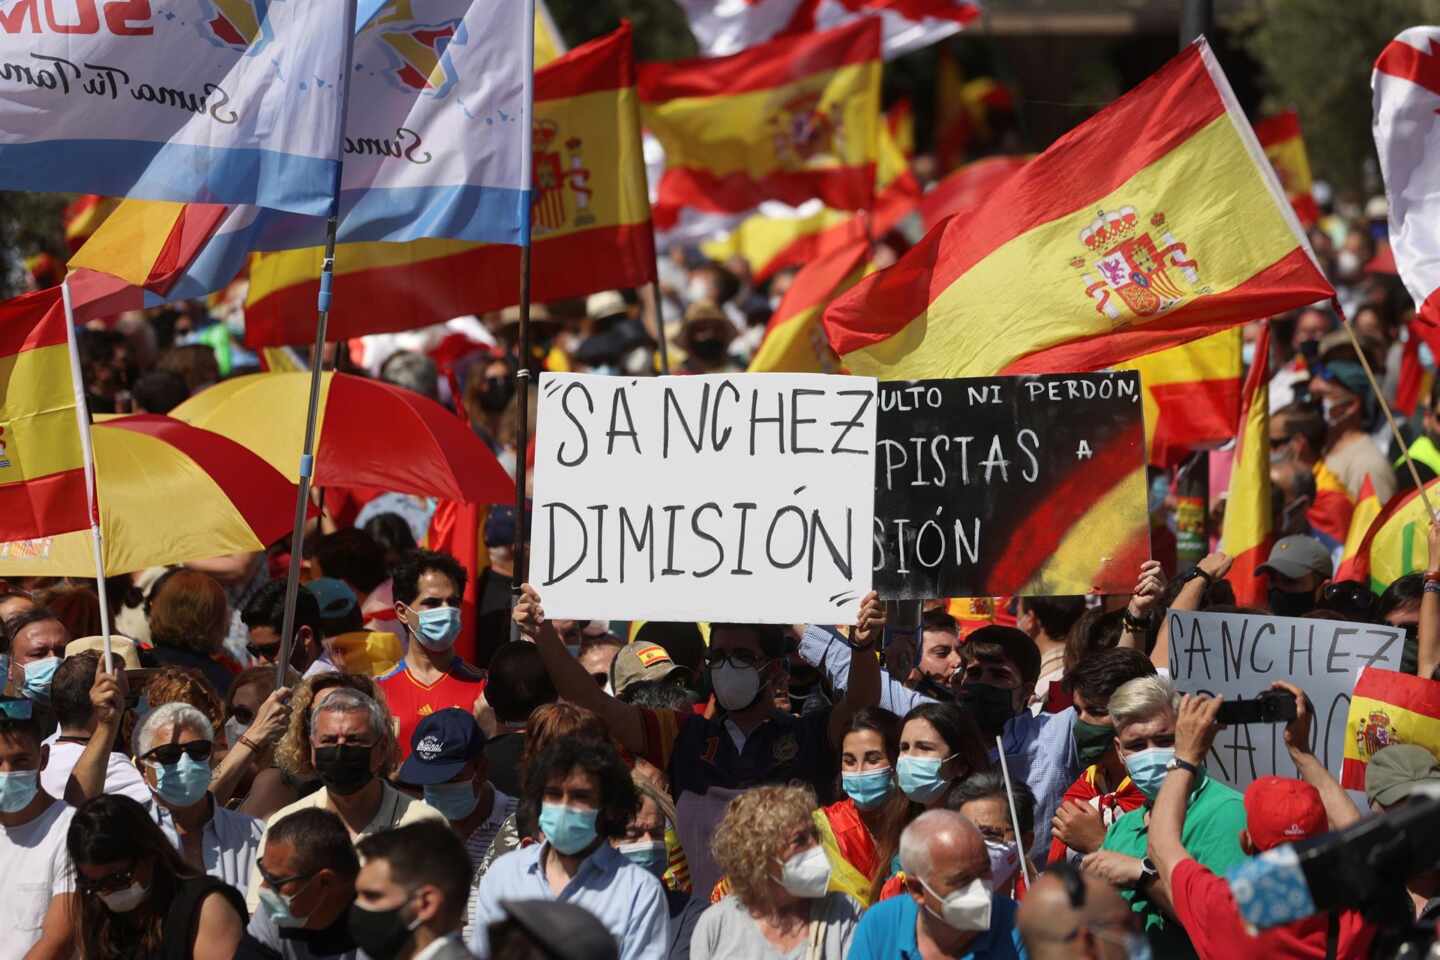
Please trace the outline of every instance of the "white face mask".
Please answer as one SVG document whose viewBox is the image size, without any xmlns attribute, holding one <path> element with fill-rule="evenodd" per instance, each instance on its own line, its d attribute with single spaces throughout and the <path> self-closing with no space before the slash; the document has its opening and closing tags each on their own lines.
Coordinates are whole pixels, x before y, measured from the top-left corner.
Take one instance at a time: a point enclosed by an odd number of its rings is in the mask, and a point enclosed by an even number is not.
<svg viewBox="0 0 1440 960">
<path fill-rule="evenodd" d="M 144 902 L 148 895 L 148 889 L 133 880 L 130 886 L 118 891 L 100 894 L 101 899 L 109 910 L 115 913 L 127 913 L 136 909 Z"/>
<path fill-rule="evenodd" d="M 921 885 L 933 896 L 942 902 L 941 912 L 937 914 L 926 904 L 925 909 L 954 930 L 973 932 L 989 930 L 992 902 L 992 886 L 988 879 L 981 877 L 941 898 L 922 878 Z"/>
<path fill-rule="evenodd" d="M 802 899 L 816 899 L 824 896 L 829 884 L 831 868 L 823 848 L 818 845 L 794 855 L 783 863 L 780 880 L 781 886 L 792 896 Z"/>
<path fill-rule="evenodd" d="M 719 705 L 727 711 L 736 711 L 745 709 L 755 702 L 759 694 L 761 685 L 759 668 L 753 667 L 740 667 L 726 662 L 710 668 L 710 682 Z"/>
<path fill-rule="evenodd" d="M 985 843 L 991 866 L 991 884 L 995 887 L 1004 887 L 1018 870 L 1020 856 L 1017 843 L 1013 842 L 1004 843 L 986 839 Z"/>
</svg>

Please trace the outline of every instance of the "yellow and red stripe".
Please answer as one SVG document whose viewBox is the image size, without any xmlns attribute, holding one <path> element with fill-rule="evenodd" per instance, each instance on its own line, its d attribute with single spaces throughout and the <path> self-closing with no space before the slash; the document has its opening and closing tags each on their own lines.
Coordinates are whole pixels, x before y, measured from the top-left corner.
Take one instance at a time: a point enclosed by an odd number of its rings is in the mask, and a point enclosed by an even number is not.
<svg viewBox="0 0 1440 960">
<path fill-rule="evenodd" d="M 1343 548 L 1342 559 L 1335 576 L 1336 580 L 1356 579 L 1365 582 L 1367 577 L 1360 574 L 1357 568 L 1357 559 L 1364 544 L 1366 535 L 1381 511 L 1381 505 L 1375 492 L 1371 477 L 1367 474 L 1363 482 L 1358 501 L 1354 506 L 1351 520 Z"/>
<path fill-rule="evenodd" d="M 1429 679 L 1375 667 L 1365 667 L 1354 686 L 1347 719 L 1341 785 L 1347 789 L 1362 791 L 1365 787 L 1365 769 L 1376 751 L 1395 743 L 1415 744 L 1424 747 L 1432 753 L 1440 755 L 1440 685 Z"/>
<path fill-rule="evenodd" d="M 1239 329 L 1232 329 L 1186 344 L 1142 356 L 1118 365 L 1116 369 L 1135 369 L 1141 376 L 1149 464 L 1163 468 L 1174 467 L 1193 449 L 1217 445 L 1235 436 L 1241 402 L 1242 340 Z"/>
<path fill-rule="evenodd" d="M 865 18 L 835 30 L 779 39 L 728 56 L 641 65 L 638 82 L 646 127 L 665 146 L 666 170 L 658 189 L 661 205 L 720 212 L 742 213 L 769 199 L 797 205 L 816 196 L 835 209 L 858 210 L 870 208 L 874 194 L 877 127 L 880 123 L 881 29 L 878 18 Z"/>
<path fill-rule="evenodd" d="M 1319 220 L 1319 210 L 1313 195 L 1313 178 L 1297 115 L 1293 109 L 1259 120 L 1254 127 L 1257 138 L 1271 163 L 1301 223 L 1308 227 L 1314 225 Z"/>
<path fill-rule="evenodd" d="M 1316 488 L 1315 499 L 1306 512 L 1307 520 L 1314 529 L 1324 534 L 1337 543 L 1345 543 L 1351 530 L 1356 504 L 1345 484 L 1327 467 L 1322 459 L 1317 461 L 1312 470 Z"/>
<path fill-rule="evenodd" d="M 949 218 L 890 268 L 868 277 L 828 309 L 824 321 L 831 344 L 853 372 L 896 380 L 1097 369 L 1331 296 L 1333 291 L 1315 264 L 1303 234 L 1206 44 L 1199 40 L 1144 83 L 1065 136 L 996 188 L 973 214 Z M 1156 283 L 1180 284 L 1186 295 L 1178 302 L 1163 302 L 1153 293 Z M 1101 277 L 1115 277 L 1113 290 Z"/>
<path fill-rule="evenodd" d="M 69 260 L 70 271 L 87 270 L 115 277 L 138 289 L 142 288 L 160 294 L 165 293 L 209 239 L 228 211 L 224 205 L 125 199 Z"/>
<path fill-rule="evenodd" d="M 1269 322 L 1262 325 L 1255 352 L 1256 360 L 1248 373 L 1244 387 L 1244 405 L 1238 430 L 1237 449 L 1233 462 L 1221 537 L 1221 549 L 1234 559 L 1228 577 L 1240 606 L 1262 605 L 1266 594 L 1267 579 L 1257 573 L 1257 568 L 1267 559 L 1273 535 L 1269 451 Z"/>
<path fill-rule="evenodd" d="M 863 276 L 869 257 L 869 243 L 861 222 L 852 219 L 848 225 L 849 243 L 820 257 L 797 272 L 781 303 L 769 321 L 764 337 L 748 368 L 748 372 L 800 372 L 833 373 L 839 370 L 839 361 L 830 348 L 819 322 L 823 310 L 833 298 L 848 289 Z"/>
<path fill-rule="evenodd" d="M 0 541 L 27 540 L 89 528 L 89 509 L 66 320 L 59 287 L 29 293 L 0 304 L 0 432 Z"/>
<path fill-rule="evenodd" d="M 62 214 L 62 225 L 67 247 L 72 251 L 78 250 L 120 204 L 121 199 L 92 194 L 84 194 L 68 204 Z"/>
<path fill-rule="evenodd" d="M 537 183 L 531 262 L 532 299 L 542 301 L 580 296 L 603 289 L 643 285 L 654 278 L 654 248 L 640 139 L 640 122 L 629 24 L 609 35 L 580 46 L 535 72 L 535 126 L 547 136 L 536 141 Z M 350 243 L 337 247 L 330 331 L 333 339 L 417 328 L 459 315 L 503 308 L 519 302 L 520 247 L 442 239 L 424 239 L 405 243 Z M 253 256 L 246 312 L 246 344 L 252 346 L 307 343 L 313 336 L 313 319 L 322 249 L 312 248 Z M 572 155 L 581 157 L 588 174 L 583 195 L 572 187 L 566 171 Z M 541 165 L 560 170 L 553 183 L 537 175 Z"/>
</svg>

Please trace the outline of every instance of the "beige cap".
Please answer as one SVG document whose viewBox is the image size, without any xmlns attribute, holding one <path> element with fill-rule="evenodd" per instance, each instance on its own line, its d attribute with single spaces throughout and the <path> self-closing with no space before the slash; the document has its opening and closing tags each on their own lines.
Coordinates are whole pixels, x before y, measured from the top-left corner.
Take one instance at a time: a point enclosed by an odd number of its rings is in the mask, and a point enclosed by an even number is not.
<svg viewBox="0 0 1440 960">
<path fill-rule="evenodd" d="M 111 654 L 121 656 L 125 669 L 138 669 L 142 667 L 138 654 L 138 648 L 134 641 L 126 637 L 112 634 L 110 638 Z M 103 654 L 105 639 L 101 636 L 90 636 L 73 640 L 66 645 L 64 654 L 67 658 L 80 653 L 92 651 Z"/>
</svg>

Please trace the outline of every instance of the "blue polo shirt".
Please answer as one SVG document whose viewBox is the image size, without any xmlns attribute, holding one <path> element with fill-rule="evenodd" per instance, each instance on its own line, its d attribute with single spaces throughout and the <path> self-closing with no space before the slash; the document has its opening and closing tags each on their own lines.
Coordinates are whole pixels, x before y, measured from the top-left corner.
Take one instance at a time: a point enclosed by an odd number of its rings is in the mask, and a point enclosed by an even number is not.
<svg viewBox="0 0 1440 960">
<path fill-rule="evenodd" d="M 856 929 L 847 960 L 921 960 L 916 931 L 919 905 L 909 894 L 902 894 L 882 901 L 868 909 L 862 916 Z M 969 951 L 955 960 L 1026 960 L 1027 954 L 1015 924 L 1017 904 L 1008 897 L 994 896 L 992 902 L 991 927 L 969 943 Z"/>
</svg>

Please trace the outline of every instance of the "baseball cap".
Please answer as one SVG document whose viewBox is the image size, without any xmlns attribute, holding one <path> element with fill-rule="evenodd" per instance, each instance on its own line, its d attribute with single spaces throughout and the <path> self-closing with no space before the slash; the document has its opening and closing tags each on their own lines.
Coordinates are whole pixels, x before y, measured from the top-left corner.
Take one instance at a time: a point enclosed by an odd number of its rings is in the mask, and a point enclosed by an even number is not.
<svg viewBox="0 0 1440 960">
<path fill-rule="evenodd" d="M 1300 780 L 1267 775 L 1256 780 L 1244 792 L 1244 806 L 1246 813 L 1246 828 L 1253 843 L 1261 852 L 1284 844 L 1303 840 L 1324 833 L 1328 827 L 1328 821 L 1318 789 Z"/>
<path fill-rule="evenodd" d="M 512 545 L 515 541 L 516 523 L 514 507 L 509 505 L 495 505 L 490 508 L 485 522 L 483 535 L 485 544 L 488 547 Z"/>
<path fill-rule="evenodd" d="M 138 655 L 137 647 L 133 640 L 113 633 L 110 638 L 111 655 L 120 657 L 125 669 L 141 669 L 142 665 Z M 65 647 L 64 656 L 68 658 L 80 653 L 93 651 L 98 654 L 103 654 L 105 639 L 101 636 L 89 636 L 70 641 Z"/>
<path fill-rule="evenodd" d="M 485 738 L 474 718 L 468 711 L 458 707 L 449 707 L 425 716 L 417 725 L 411 737 L 411 754 L 399 771 L 399 779 L 408 784 L 423 786 L 447 782 L 457 775 L 466 764 L 482 752 Z"/>
<path fill-rule="evenodd" d="M 689 669 L 675 663 L 665 648 L 658 644 L 644 641 L 636 641 L 621 647 L 610 665 L 611 688 L 618 697 L 627 687 L 636 682 L 648 680 L 665 680 L 678 672 L 689 676 Z"/>
<path fill-rule="evenodd" d="M 1274 572 L 1291 579 L 1297 579 L 1312 572 L 1323 578 L 1330 578 L 1333 573 L 1333 564 L 1329 551 L 1316 538 L 1298 534 L 1281 538 L 1273 547 L 1266 562 L 1257 568 L 1257 575 Z"/>
<path fill-rule="evenodd" d="M 555 960 L 618 960 L 618 949 L 615 939 L 598 919 L 587 910 L 569 903 L 540 900 L 503 900 L 499 903 L 507 916 L 523 929 L 544 952 L 545 957 Z"/>
<path fill-rule="evenodd" d="M 1388 807 L 1407 799 L 1417 785 L 1424 782 L 1440 781 L 1440 763 L 1428 749 L 1415 744 L 1392 744 L 1381 749 L 1371 756 L 1365 770 L 1365 790 L 1367 798 L 1372 804 Z"/>
<path fill-rule="evenodd" d="M 304 585 L 315 598 L 319 606 L 321 618 L 327 620 L 345 616 L 356 607 L 358 600 L 353 590 L 344 582 L 335 578 L 324 577 L 310 581 Z"/>
</svg>

